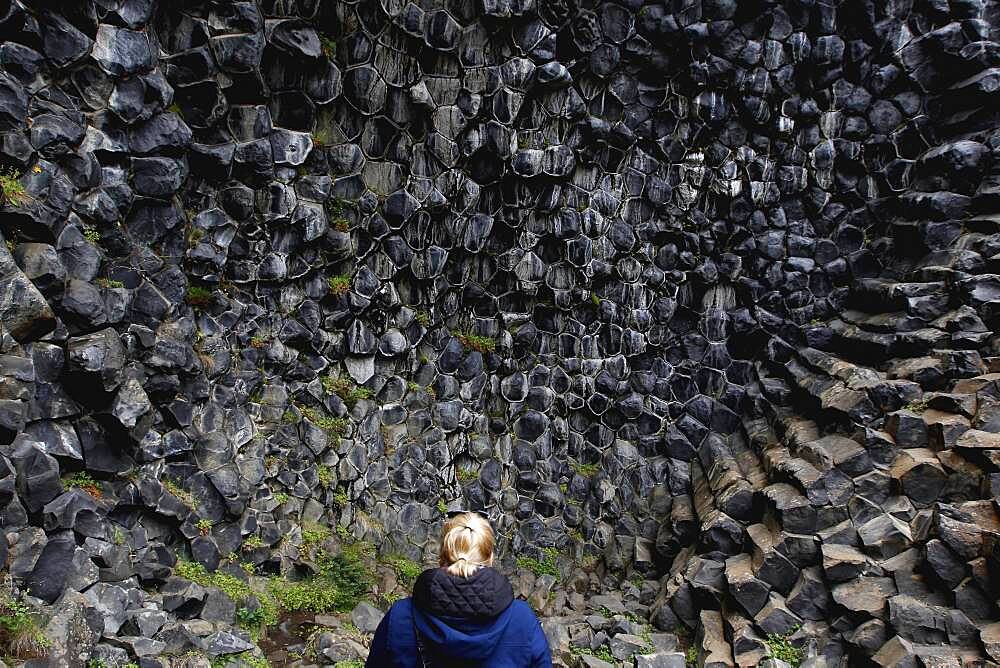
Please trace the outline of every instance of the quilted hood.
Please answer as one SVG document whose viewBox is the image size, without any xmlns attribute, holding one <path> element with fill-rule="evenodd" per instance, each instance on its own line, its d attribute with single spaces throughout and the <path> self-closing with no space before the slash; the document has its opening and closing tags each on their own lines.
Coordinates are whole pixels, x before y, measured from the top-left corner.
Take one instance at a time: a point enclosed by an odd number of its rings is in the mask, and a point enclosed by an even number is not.
<svg viewBox="0 0 1000 668">
<path fill-rule="evenodd" d="M 439 568 L 425 571 L 418 578 L 414 588 L 414 623 L 431 655 L 443 659 L 459 659 L 467 661 L 481 661 L 491 656 L 511 621 L 513 594 L 511 585 L 503 575 L 491 568 L 482 568 L 469 578 L 454 576 Z"/>
<path fill-rule="evenodd" d="M 424 612 L 437 616 L 477 620 L 481 621 L 499 616 L 513 602 L 513 591 L 508 579 L 493 568 L 484 567 L 468 578 L 452 575 L 442 568 L 427 569 L 418 578 L 413 589 L 413 600 L 417 608 Z"/>
</svg>

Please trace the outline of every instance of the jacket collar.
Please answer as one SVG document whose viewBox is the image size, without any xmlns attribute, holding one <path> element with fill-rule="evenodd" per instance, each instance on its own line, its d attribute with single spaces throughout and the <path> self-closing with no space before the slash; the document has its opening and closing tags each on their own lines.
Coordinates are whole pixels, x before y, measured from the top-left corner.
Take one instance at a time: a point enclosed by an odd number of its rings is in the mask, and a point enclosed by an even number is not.
<svg viewBox="0 0 1000 668">
<path fill-rule="evenodd" d="M 414 586 L 413 597 L 414 604 L 422 611 L 436 616 L 453 618 L 480 619 L 496 617 L 509 607 L 513 599 L 513 591 L 508 579 L 491 567 L 481 567 L 469 578 L 452 575 L 442 568 L 435 568 L 424 571 L 418 578 Z"/>
</svg>

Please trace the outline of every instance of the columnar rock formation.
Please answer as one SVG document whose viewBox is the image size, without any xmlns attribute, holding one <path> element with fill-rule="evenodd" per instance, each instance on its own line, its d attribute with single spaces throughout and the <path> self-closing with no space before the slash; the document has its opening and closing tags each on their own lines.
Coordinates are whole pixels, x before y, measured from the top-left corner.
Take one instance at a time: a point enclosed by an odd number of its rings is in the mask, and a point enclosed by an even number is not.
<svg viewBox="0 0 1000 668">
<path fill-rule="evenodd" d="M 221 597 L 172 574 L 179 557 L 246 579 L 241 562 L 261 573 L 294 574 L 309 568 L 304 527 L 341 527 L 339 539 L 371 541 L 382 554 L 432 562 L 441 514 L 456 507 L 486 510 L 499 534 L 503 568 L 514 573 L 529 560 L 558 568 L 568 584 L 521 574 L 520 587 L 550 617 L 583 611 L 583 593 L 624 588 L 657 629 L 689 635 L 698 665 L 749 667 L 775 651 L 765 640 L 780 636 L 828 665 L 941 666 L 976 659 L 1000 663 L 1000 226 L 1000 5 L 994 0 L 432 0 L 80 1 L 0 0 L 0 185 L 0 502 L 9 575 L 31 604 L 53 605 L 54 662 L 139 660 L 150 667 L 192 647 L 218 658 L 253 649 Z M 636 631 L 625 625 L 610 647 L 625 660 Z"/>
</svg>

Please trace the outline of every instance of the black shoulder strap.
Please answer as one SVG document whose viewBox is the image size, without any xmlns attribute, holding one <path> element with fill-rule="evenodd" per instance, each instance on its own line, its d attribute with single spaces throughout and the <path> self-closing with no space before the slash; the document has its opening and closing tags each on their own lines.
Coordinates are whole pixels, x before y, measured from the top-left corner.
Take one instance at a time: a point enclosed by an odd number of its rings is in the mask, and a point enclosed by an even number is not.
<svg viewBox="0 0 1000 668">
<path fill-rule="evenodd" d="M 418 656 L 420 660 L 420 663 L 423 668 L 432 668 L 432 664 L 428 659 L 428 654 L 421 635 L 416 625 L 415 619 L 416 615 L 415 607 L 411 613 L 411 617 L 413 625 L 413 630 L 415 637 L 418 650 Z"/>
</svg>

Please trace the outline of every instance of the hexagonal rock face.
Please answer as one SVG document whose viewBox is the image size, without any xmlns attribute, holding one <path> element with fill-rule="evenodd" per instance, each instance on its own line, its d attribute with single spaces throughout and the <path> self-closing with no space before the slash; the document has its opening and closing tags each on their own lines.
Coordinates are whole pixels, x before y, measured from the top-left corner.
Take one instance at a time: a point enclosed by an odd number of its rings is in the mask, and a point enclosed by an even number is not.
<svg viewBox="0 0 1000 668">
<path fill-rule="evenodd" d="M 996 9 L 990 2 L 868 3 L 862 6 L 790 1 L 592 2 L 90 2 L 4 5 L 0 10 L 0 504 L 7 541 L 0 548 L 17 587 L 48 603 L 53 656 L 118 665 L 198 649 L 218 661 L 257 657 L 243 625 L 269 614 L 273 584 L 240 588 L 249 571 L 287 576 L 355 572 L 344 543 L 362 539 L 379 547 L 373 601 L 403 595 L 418 562 L 434 563 L 441 520 L 450 509 L 482 509 L 497 528 L 498 567 L 512 574 L 516 593 L 550 616 L 544 625 L 558 656 L 650 666 L 683 664 L 682 648 L 714 666 L 793 662 L 951 665 L 997 658 L 1000 578 L 1000 272 L 1000 132 L 996 115 Z M 332 626 L 308 649 L 332 662 L 362 657 L 366 644 Z M 369 604 L 353 610 L 360 631 L 372 631 L 380 612 Z"/>
</svg>

